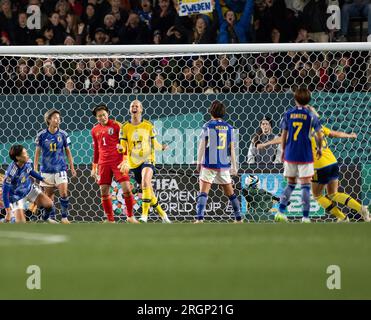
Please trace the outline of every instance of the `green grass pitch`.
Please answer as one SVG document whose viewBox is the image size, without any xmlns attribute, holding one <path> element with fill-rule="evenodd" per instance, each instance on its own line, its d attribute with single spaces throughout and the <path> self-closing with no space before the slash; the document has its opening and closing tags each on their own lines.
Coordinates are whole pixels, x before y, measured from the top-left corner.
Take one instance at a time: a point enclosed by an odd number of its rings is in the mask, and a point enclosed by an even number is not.
<svg viewBox="0 0 371 320">
<path fill-rule="evenodd" d="M 371 299 L 371 224 L 362 223 L 348 224 L 323 223 L 317 224 L 206 224 L 201 225 L 185 224 L 164 225 L 160 224 L 135 225 L 121 224 L 88 224 L 56 225 L 33 224 L 25 225 L 0 225 L 0 299 L 262 299 Z M 41 269 L 41 290 L 27 290 L 26 285 L 27 275 L 26 270 L 29 265 L 38 265 Z M 328 265 L 338 265 L 341 270 L 341 290 L 329 290 L 325 284 L 329 276 L 326 272 Z M 39 234 L 65 235 L 65 243 L 40 243 Z"/>
</svg>

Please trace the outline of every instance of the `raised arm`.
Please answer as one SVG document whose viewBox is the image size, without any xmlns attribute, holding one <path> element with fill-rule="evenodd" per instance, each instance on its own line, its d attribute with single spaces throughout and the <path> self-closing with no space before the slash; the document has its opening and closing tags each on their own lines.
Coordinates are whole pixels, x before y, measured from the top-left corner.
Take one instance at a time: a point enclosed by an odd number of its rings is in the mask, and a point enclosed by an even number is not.
<svg viewBox="0 0 371 320">
<path fill-rule="evenodd" d="M 251 22 L 251 18 L 253 11 L 254 4 L 254 0 L 246 0 L 246 4 L 245 5 L 244 10 L 239 21 L 240 26 L 245 29 L 246 29 L 246 33 L 248 30 L 248 26 L 249 26 Z"/>
<path fill-rule="evenodd" d="M 225 21 L 222 11 L 221 5 L 220 4 L 220 0 L 215 0 L 215 7 L 218 17 L 219 23 L 220 25 L 224 23 Z"/>
</svg>

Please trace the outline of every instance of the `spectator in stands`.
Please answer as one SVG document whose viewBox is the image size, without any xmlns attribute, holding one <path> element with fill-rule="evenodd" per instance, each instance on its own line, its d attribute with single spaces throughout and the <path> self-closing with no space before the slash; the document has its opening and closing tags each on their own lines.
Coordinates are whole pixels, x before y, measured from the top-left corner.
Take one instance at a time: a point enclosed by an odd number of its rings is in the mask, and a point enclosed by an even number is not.
<svg viewBox="0 0 371 320">
<path fill-rule="evenodd" d="M 148 28 L 146 24 L 141 21 L 137 13 L 131 12 L 127 21 L 120 31 L 119 36 L 120 40 L 120 44 L 146 44 L 150 43 L 150 33 Z"/>
<path fill-rule="evenodd" d="M 68 35 L 77 41 L 79 20 L 77 16 L 71 13 L 68 13 L 66 16 L 66 26 L 65 31 L 67 36 Z"/>
<path fill-rule="evenodd" d="M 182 87 L 181 87 L 179 82 L 178 80 L 174 80 L 171 85 L 170 89 L 170 93 L 173 94 L 183 93 L 184 92 Z"/>
<path fill-rule="evenodd" d="M 63 82 L 61 77 L 57 72 L 54 62 L 48 59 L 43 62 L 43 66 L 42 70 L 43 76 L 41 82 L 41 88 L 43 89 L 43 93 L 52 94 L 58 94 L 60 93 L 62 88 Z"/>
<path fill-rule="evenodd" d="M 85 61 L 81 60 L 76 65 L 73 76 L 72 77 L 73 80 L 75 85 L 75 89 L 80 93 L 84 93 L 83 89 L 88 89 L 90 85 L 90 79 L 89 81 L 90 72 L 91 72 L 87 65 Z"/>
<path fill-rule="evenodd" d="M 247 163 L 252 164 L 264 164 L 264 165 L 281 162 L 281 151 L 280 146 L 276 145 L 265 146 L 265 143 L 279 136 L 272 134 L 272 120 L 267 116 L 260 121 L 260 125 L 257 131 L 253 137 L 248 151 Z"/>
<path fill-rule="evenodd" d="M 257 88 L 255 84 L 254 85 L 254 81 L 253 77 L 254 75 L 252 72 L 251 74 L 247 76 L 247 77 L 243 79 L 243 84 L 241 88 L 241 92 L 254 93 L 258 92 L 257 91 Z"/>
<path fill-rule="evenodd" d="M 103 28 L 98 28 L 95 30 L 94 39 L 91 43 L 93 45 L 104 45 L 111 44 L 111 40 L 109 36 Z"/>
<path fill-rule="evenodd" d="M 63 44 L 66 36 L 65 30 L 64 26 L 60 23 L 60 18 L 58 13 L 57 12 L 53 12 L 49 17 L 49 21 L 47 25 L 47 26 L 53 30 L 53 40 L 55 44 L 59 45 Z"/>
<path fill-rule="evenodd" d="M 183 92 L 187 93 L 191 93 L 193 92 L 192 83 L 194 79 L 194 76 L 190 67 L 187 66 L 183 68 L 181 76 L 180 75 L 181 86 L 183 90 Z"/>
<path fill-rule="evenodd" d="M 298 43 L 312 43 L 314 42 L 310 37 L 306 28 L 304 27 L 300 27 L 302 28 L 299 28 L 297 36 L 295 42 Z"/>
<path fill-rule="evenodd" d="M 59 19 L 59 21 L 64 28 L 66 28 L 67 24 L 66 19 L 67 19 L 67 15 L 70 11 L 70 7 L 68 1 L 64 0 L 60 0 L 56 3 L 55 8 L 55 12 L 58 13 Z"/>
<path fill-rule="evenodd" d="M 308 32 L 309 38 L 316 42 L 328 42 L 329 38 L 327 26 L 327 20 L 329 16 L 327 13 L 327 9 L 328 5 L 338 1 L 320 0 L 310 0 L 304 7 L 301 16 L 301 20 L 303 25 Z"/>
<path fill-rule="evenodd" d="M 14 85 L 13 89 L 15 94 L 28 94 L 32 84 L 28 77 L 29 69 L 26 62 L 21 60 L 16 69 L 16 73 L 14 75 L 15 78 Z"/>
<path fill-rule="evenodd" d="M 162 93 L 160 94 L 168 93 L 169 91 L 169 89 L 167 85 L 166 84 L 165 75 L 161 74 L 155 74 L 154 77 L 153 84 L 151 87 L 151 88 L 150 92 L 154 94 L 157 93 Z"/>
<path fill-rule="evenodd" d="M 281 36 L 280 32 L 277 28 L 273 28 L 271 32 L 271 43 L 280 43 L 280 36 Z"/>
<path fill-rule="evenodd" d="M 28 29 L 27 24 L 27 18 L 28 18 L 26 13 L 23 12 L 18 14 L 18 24 L 15 28 L 14 35 L 14 44 L 17 45 L 30 45 L 34 43 L 35 35 L 35 31 L 33 30 Z"/>
<path fill-rule="evenodd" d="M 65 94 L 65 95 L 78 93 L 75 89 L 75 85 L 73 80 L 72 78 L 68 78 L 65 83 L 65 87 L 62 89 L 61 94 Z"/>
<path fill-rule="evenodd" d="M 230 64 L 230 60 L 228 56 L 226 55 L 222 55 L 218 57 L 218 65 L 212 77 L 216 87 L 220 92 L 226 93 L 238 91 L 234 85 L 235 78 L 236 74 L 236 72 L 234 72 L 234 67 Z"/>
<path fill-rule="evenodd" d="M 76 43 L 73 37 L 72 37 L 68 35 L 69 36 L 66 36 L 64 43 L 64 45 L 75 45 Z"/>
<path fill-rule="evenodd" d="M 112 14 L 106 14 L 104 18 L 104 27 L 106 32 L 109 36 L 112 42 L 112 44 L 118 44 L 119 42 L 119 28 L 116 22 L 116 19 L 114 15 Z"/>
<path fill-rule="evenodd" d="M 149 29 L 151 30 L 151 22 L 153 14 L 152 4 L 150 0 L 141 0 L 141 6 L 138 12 L 138 14 L 141 20 L 142 21 L 146 24 Z"/>
<path fill-rule="evenodd" d="M 110 0 L 110 7 L 106 14 L 112 14 L 115 18 L 117 25 L 123 25 L 126 21 L 128 17 L 128 13 L 125 9 L 121 7 L 121 0 Z"/>
<path fill-rule="evenodd" d="M 162 43 L 162 38 L 161 31 L 159 30 L 155 30 L 153 34 L 153 44 L 162 44 L 163 42 Z"/>
<path fill-rule="evenodd" d="M 253 12 L 254 0 L 246 0 L 245 8 L 240 19 L 237 22 L 235 13 L 233 11 L 229 10 L 223 15 L 220 3 L 220 0 L 215 0 L 215 7 L 218 15 L 219 23 L 219 28 L 218 43 L 246 43 L 248 39 L 247 35 L 249 32 L 250 27 L 250 23 Z"/>
<path fill-rule="evenodd" d="M 88 4 L 85 9 L 85 11 L 81 18 L 81 20 L 84 24 L 85 28 L 84 33 L 92 38 L 94 37 L 95 31 L 98 27 L 99 25 L 99 21 L 96 12 L 95 6 L 91 4 Z"/>
<path fill-rule="evenodd" d="M 1 0 L 0 3 L 0 10 L 1 8 L 0 17 L 0 30 L 5 34 L 9 41 L 14 43 L 14 41 L 13 37 L 16 27 L 16 17 L 13 15 L 11 1 L 9 0 Z M 2 42 L 4 43 L 4 39 Z"/>
<path fill-rule="evenodd" d="M 213 43 L 215 40 L 213 34 L 213 33 L 216 34 L 215 30 L 212 29 L 208 24 L 204 15 L 200 15 L 196 18 L 194 26 L 189 38 L 188 43 L 197 44 L 206 44 Z"/>
<path fill-rule="evenodd" d="M 43 36 L 45 41 L 45 45 L 55 45 L 57 44 L 54 38 L 54 32 L 52 27 L 47 25 L 44 29 L 43 32 Z"/>
<path fill-rule="evenodd" d="M 164 43 L 169 44 L 183 44 L 187 42 L 187 40 L 186 31 L 179 25 L 175 25 L 171 27 L 170 28 L 167 32 L 164 41 Z"/>
<path fill-rule="evenodd" d="M 346 2 L 342 8 L 341 13 L 341 35 L 338 41 L 347 41 L 348 31 L 349 25 L 349 21 L 351 17 L 360 16 L 367 18 L 368 22 L 368 35 L 371 35 L 371 5 L 369 0 L 345 0 Z"/>
<path fill-rule="evenodd" d="M 173 3 L 172 1 L 168 0 L 159 0 L 158 8 L 157 6 L 155 9 L 152 18 L 151 22 L 152 28 L 150 29 L 155 30 L 160 30 L 163 36 L 166 35 L 167 31 L 175 24 L 175 20 L 177 15 L 177 13 L 174 8 Z"/>
</svg>

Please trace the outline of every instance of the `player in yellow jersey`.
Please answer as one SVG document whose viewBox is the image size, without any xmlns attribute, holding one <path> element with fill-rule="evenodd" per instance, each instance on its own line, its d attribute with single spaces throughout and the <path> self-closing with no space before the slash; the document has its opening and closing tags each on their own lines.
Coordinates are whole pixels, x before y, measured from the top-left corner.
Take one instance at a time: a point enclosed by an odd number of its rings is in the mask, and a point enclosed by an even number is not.
<svg viewBox="0 0 371 320">
<path fill-rule="evenodd" d="M 167 146 L 159 144 L 155 138 L 155 129 L 151 122 L 142 119 L 143 107 L 141 101 L 135 100 L 130 105 L 130 109 L 131 121 L 124 123 L 121 128 L 120 135 L 120 145 L 125 155 L 123 160 L 119 167 L 122 172 L 126 172 L 129 170 L 133 173 L 136 181 L 142 188 L 142 215 L 139 221 L 146 223 L 148 219 L 149 210 L 152 206 L 161 217 L 164 223 L 171 223 L 166 213 L 160 206 L 154 193 L 151 181 L 155 170 L 155 150 L 160 149 L 165 150 Z"/>
<path fill-rule="evenodd" d="M 346 206 L 362 215 L 364 221 L 370 222 L 370 218 L 367 206 L 362 206 L 359 202 L 346 193 L 338 192 L 339 182 L 339 166 L 336 158 L 328 146 L 326 139 L 326 137 L 335 138 L 343 138 L 354 139 L 358 136 L 354 133 L 348 134 L 348 133 L 332 130 L 324 126 L 323 125 L 321 131 L 323 136 L 322 147 L 322 155 L 320 158 L 314 157 L 314 167 L 315 173 L 312 182 L 312 193 L 317 202 L 328 212 L 336 216 L 339 222 L 348 220 L 347 216 L 336 206 L 336 202 Z M 279 144 L 281 141 L 281 137 L 279 137 L 263 144 L 257 145 L 258 149 L 266 147 L 273 144 Z M 314 156 L 316 153 L 317 145 L 314 134 L 312 136 L 312 149 Z M 326 186 L 327 195 L 323 195 L 323 192 Z M 312 112 L 316 113 L 313 107 L 310 108 Z"/>
</svg>

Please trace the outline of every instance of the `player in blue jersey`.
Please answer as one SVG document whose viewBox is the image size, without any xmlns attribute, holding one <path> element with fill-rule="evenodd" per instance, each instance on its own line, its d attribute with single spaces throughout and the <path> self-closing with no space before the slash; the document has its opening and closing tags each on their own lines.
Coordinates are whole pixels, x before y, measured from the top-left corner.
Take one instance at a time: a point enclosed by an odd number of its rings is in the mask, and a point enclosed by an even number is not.
<svg viewBox="0 0 371 320">
<path fill-rule="evenodd" d="M 310 195 L 311 179 L 314 174 L 313 157 L 311 138 L 312 128 L 316 133 L 318 147 L 317 150 L 317 156 L 320 157 L 322 153 L 322 143 L 321 126 L 317 117 L 308 109 L 308 105 L 311 99 L 311 95 L 308 89 L 304 88 L 300 88 L 295 91 L 295 99 L 296 107 L 286 112 L 282 120 L 281 128 L 282 130 L 282 139 L 281 143 L 282 149 L 282 160 L 284 163 L 284 175 L 288 180 L 288 184 L 282 194 L 280 199 L 279 212 L 276 216 L 276 220 L 288 220 L 284 213 L 292 193 L 294 190 L 298 179 L 301 186 L 302 193 L 303 215 L 302 222 L 306 223 L 310 221 L 309 215 L 310 209 Z"/>
<path fill-rule="evenodd" d="M 213 183 L 221 185 L 225 194 L 229 199 L 232 205 L 236 222 L 242 222 L 240 210 L 240 204 L 238 199 L 234 192 L 231 175 L 237 175 L 237 168 L 236 157 L 234 147 L 234 131 L 233 127 L 223 120 L 226 110 L 225 105 L 218 101 L 213 101 L 209 110 L 212 119 L 203 126 L 202 131 L 201 139 L 198 151 L 198 156 L 197 169 L 200 173 L 200 191 L 197 198 L 197 217 L 195 223 L 199 223 L 203 222 L 208 194 Z"/>
<path fill-rule="evenodd" d="M 11 216 L 14 216 L 17 223 L 22 223 L 26 222 L 26 218 L 24 212 L 25 205 L 27 201 L 34 203 L 38 206 L 44 208 L 43 220 L 47 221 L 54 224 L 56 222 L 49 217 L 53 215 L 55 211 L 53 203 L 49 197 L 42 192 L 40 188 L 32 183 L 31 177 L 41 181 L 45 181 L 43 177 L 33 170 L 33 167 L 26 150 L 22 145 L 14 145 L 10 148 L 9 155 L 13 162 L 9 166 L 5 174 L 2 193 L 4 206 L 6 213 L 6 219 L 10 219 Z"/>
<path fill-rule="evenodd" d="M 34 162 L 34 170 L 38 172 L 38 167 L 40 155 L 42 155 L 40 171 L 41 175 L 49 185 L 48 187 L 43 181 L 39 184 L 44 188 L 45 192 L 53 202 L 55 190 L 57 188 L 59 192 L 62 218 L 61 222 L 65 224 L 69 224 L 68 215 L 69 200 L 68 195 L 68 187 L 67 166 L 65 158 L 65 154 L 66 154 L 73 177 L 76 177 L 76 172 L 74 168 L 73 159 L 70 147 L 70 139 L 67 133 L 60 129 L 61 118 L 59 110 L 51 109 L 45 113 L 44 119 L 47 125 L 47 129 L 42 130 L 37 134 L 36 141 L 36 146 Z M 55 217 L 50 218 L 55 219 Z"/>
</svg>

